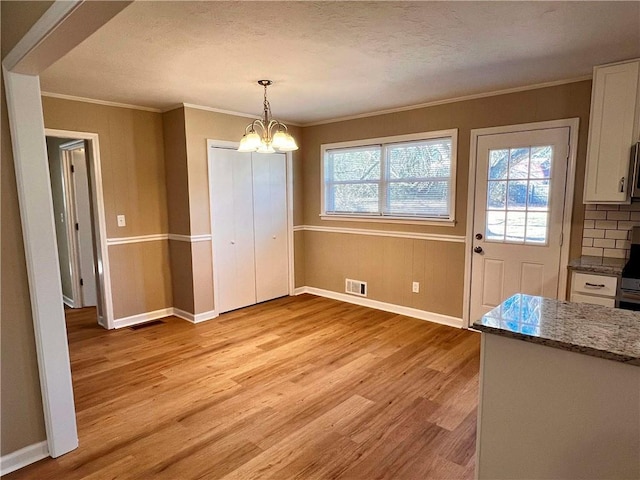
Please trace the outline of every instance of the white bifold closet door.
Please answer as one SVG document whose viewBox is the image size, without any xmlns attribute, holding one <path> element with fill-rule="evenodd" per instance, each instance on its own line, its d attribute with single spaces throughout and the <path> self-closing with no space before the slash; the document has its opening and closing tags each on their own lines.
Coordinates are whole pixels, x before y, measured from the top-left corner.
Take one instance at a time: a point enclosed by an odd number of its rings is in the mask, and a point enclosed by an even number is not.
<svg viewBox="0 0 640 480">
<path fill-rule="evenodd" d="M 255 251 L 256 301 L 260 302 L 288 295 L 288 253 L 287 230 L 286 177 L 286 162 L 284 154 L 251 154 L 252 159 L 253 177 L 254 227 Z"/>
<path fill-rule="evenodd" d="M 210 148 L 211 184 L 211 205 L 214 246 L 214 267 L 216 282 L 216 310 L 221 313 L 287 295 L 288 291 L 288 260 L 286 182 L 286 163 L 284 154 L 259 154 L 241 153 L 231 149 Z"/>
</svg>

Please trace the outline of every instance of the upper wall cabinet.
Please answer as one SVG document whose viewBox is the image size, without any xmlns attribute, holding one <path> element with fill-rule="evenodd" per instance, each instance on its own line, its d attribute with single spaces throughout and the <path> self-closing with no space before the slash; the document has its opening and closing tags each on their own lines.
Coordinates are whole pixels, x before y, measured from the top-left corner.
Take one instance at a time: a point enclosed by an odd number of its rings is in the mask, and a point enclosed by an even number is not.
<svg viewBox="0 0 640 480">
<path fill-rule="evenodd" d="M 633 144 L 638 141 L 640 126 L 640 105 L 639 84 L 640 60 L 595 67 L 593 80 L 584 197 L 584 203 L 629 203 L 631 190 L 630 157 Z"/>
</svg>

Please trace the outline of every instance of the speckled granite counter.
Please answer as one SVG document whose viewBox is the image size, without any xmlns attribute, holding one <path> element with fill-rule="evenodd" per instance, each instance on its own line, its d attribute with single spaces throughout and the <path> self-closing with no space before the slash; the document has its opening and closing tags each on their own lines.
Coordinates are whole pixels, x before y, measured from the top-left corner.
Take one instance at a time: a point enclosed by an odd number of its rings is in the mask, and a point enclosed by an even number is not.
<svg viewBox="0 0 640 480">
<path fill-rule="evenodd" d="M 569 262 L 569 267 L 577 271 L 587 272 L 600 274 L 617 276 L 621 274 L 627 260 L 626 259 L 602 257 L 590 256 L 582 256 Z"/>
<path fill-rule="evenodd" d="M 540 297 L 521 294 L 516 294 L 472 324 L 475 328 L 481 331 L 531 342 L 629 364 L 640 366 L 640 312 L 636 312 L 588 304 L 566 302 Z"/>
</svg>

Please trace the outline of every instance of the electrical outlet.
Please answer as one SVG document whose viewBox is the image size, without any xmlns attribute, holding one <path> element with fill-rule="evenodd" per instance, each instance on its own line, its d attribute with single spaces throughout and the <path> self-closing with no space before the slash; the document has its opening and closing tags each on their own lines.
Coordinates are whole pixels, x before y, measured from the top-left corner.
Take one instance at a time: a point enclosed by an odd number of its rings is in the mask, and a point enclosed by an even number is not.
<svg viewBox="0 0 640 480">
<path fill-rule="evenodd" d="M 420 289 L 420 285 L 419 282 L 413 282 L 412 287 L 412 292 L 415 293 L 419 293 Z"/>
<path fill-rule="evenodd" d="M 118 227 L 125 227 L 126 225 L 125 215 L 117 215 L 117 223 Z"/>
</svg>

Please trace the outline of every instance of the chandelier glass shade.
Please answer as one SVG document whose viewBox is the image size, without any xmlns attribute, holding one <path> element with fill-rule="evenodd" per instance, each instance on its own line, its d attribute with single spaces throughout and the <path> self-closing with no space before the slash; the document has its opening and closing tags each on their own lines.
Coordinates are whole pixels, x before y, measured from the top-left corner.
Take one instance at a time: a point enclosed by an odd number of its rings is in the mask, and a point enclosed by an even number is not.
<svg viewBox="0 0 640 480">
<path fill-rule="evenodd" d="M 248 125 L 238 147 L 238 151 L 243 152 L 271 153 L 280 152 L 289 152 L 299 149 L 294 139 L 288 132 L 285 124 L 272 118 L 270 105 L 267 99 L 267 87 L 273 83 L 269 80 L 261 80 L 257 83 L 264 87 L 263 118 L 255 120 Z"/>
</svg>

